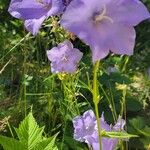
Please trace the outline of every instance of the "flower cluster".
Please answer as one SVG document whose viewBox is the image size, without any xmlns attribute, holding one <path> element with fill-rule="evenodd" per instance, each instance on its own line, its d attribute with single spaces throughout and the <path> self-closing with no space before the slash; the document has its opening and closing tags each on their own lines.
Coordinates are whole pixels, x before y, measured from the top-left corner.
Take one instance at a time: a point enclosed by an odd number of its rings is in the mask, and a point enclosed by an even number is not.
<svg viewBox="0 0 150 150">
<path fill-rule="evenodd" d="M 50 16 L 63 14 L 60 22 L 62 26 L 72 32 L 85 42 L 85 43 L 91 47 L 92 52 L 93 62 L 101 59 L 107 56 L 110 51 L 117 54 L 123 54 L 132 55 L 135 43 L 136 34 L 134 28 L 138 24 L 145 19 L 150 18 L 150 14 L 146 8 L 143 3 L 138 0 L 11 0 L 10 6 L 8 11 L 9 11 L 11 15 L 17 18 L 24 20 L 26 29 L 34 35 L 36 35 L 40 28 L 44 20 Z"/>
<path fill-rule="evenodd" d="M 11 15 L 16 18 L 20 19 L 24 21 L 25 28 L 34 35 L 36 35 L 41 27 L 43 23 L 48 17 L 56 15 L 60 17 L 60 25 L 77 36 L 86 44 L 90 46 L 92 53 L 93 64 L 94 63 L 99 60 L 104 58 L 111 52 L 116 54 L 127 55 L 132 55 L 135 44 L 136 33 L 134 27 L 144 20 L 150 18 L 150 13 L 144 5 L 140 0 L 11 0 L 10 5 L 8 10 Z M 77 70 L 77 66 L 83 55 L 78 49 L 74 48 L 72 44 L 69 40 L 66 40 L 62 43 L 58 44 L 58 46 L 51 49 L 47 51 L 47 56 L 51 63 L 51 69 L 52 73 L 73 73 Z M 73 119 L 74 133 L 74 139 L 78 140 L 78 141 L 87 143 L 94 150 L 98 150 L 100 149 L 99 145 L 97 121 L 94 113 L 92 110 L 88 110 L 82 116 L 78 116 Z M 107 131 L 111 132 L 113 131 L 118 132 L 124 129 L 125 123 L 124 119 L 118 119 L 117 123 L 113 126 L 108 125 L 105 120 L 103 114 L 100 119 L 101 129 Z M 118 138 L 110 138 L 102 137 L 102 146 L 103 150 L 114 150 L 118 142 Z"/>
<path fill-rule="evenodd" d="M 87 143 L 87 144 L 93 148 L 93 150 L 99 150 L 99 146 L 98 135 L 97 123 L 95 115 L 93 111 L 92 110 L 88 110 L 82 115 L 84 116 L 78 116 L 73 119 L 74 133 L 74 139 L 78 140 L 78 141 Z M 110 131 L 108 132 L 115 131 L 119 131 L 123 130 L 125 123 L 126 122 L 122 119 L 118 119 L 117 123 L 112 127 L 106 123 L 103 114 L 101 118 L 100 117 L 101 126 L 101 130 Z M 103 150 L 114 150 L 118 142 L 118 139 L 114 138 L 102 138 L 102 144 Z"/>
</svg>

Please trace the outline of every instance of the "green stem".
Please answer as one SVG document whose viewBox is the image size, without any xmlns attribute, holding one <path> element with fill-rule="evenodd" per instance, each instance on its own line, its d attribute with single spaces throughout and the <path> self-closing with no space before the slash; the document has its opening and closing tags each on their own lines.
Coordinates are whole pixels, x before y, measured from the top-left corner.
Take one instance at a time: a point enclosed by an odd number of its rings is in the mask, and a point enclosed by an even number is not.
<svg viewBox="0 0 150 150">
<path fill-rule="evenodd" d="M 14 138 L 14 133 L 13 135 L 12 129 L 9 123 L 9 121 L 7 121 L 7 125 L 13 138 Z"/>
<path fill-rule="evenodd" d="M 100 150 L 102 150 L 102 140 L 101 133 L 100 122 L 99 115 L 98 106 L 100 97 L 99 94 L 98 89 L 97 78 L 97 74 L 99 67 L 99 61 L 97 61 L 94 66 L 94 69 L 93 74 L 94 72 L 93 81 L 93 100 L 95 108 L 96 116 L 97 123 L 98 129 L 98 136 L 100 148 Z"/>
<path fill-rule="evenodd" d="M 116 110 L 114 106 L 115 106 L 115 104 L 113 105 L 110 98 L 109 99 L 108 93 L 107 95 L 103 87 L 99 84 L 101 89 L 107 100 L 110 106 L 110 110 L 111 110 L 114 122 L 118 121 L 117 120 L 117 115 Z M 112 95 L 112 94 L 111 93 L 111 95 Z M 113 100 L 113 102 L 114 102 L 114 101 Z"/>
</svg>

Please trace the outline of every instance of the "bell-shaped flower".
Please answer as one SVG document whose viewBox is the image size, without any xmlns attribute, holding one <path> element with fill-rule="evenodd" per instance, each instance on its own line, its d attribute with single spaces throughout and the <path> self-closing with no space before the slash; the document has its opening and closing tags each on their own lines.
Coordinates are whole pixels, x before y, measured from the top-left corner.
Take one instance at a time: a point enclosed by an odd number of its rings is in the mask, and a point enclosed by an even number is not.
<svg viewBox="0 0 150 150">
<path fill-rule="evenodd" d="M 22 20 L 25 21 L 25 28 L 34 35 L 36 35 L 38 32 L 41 26 L 45 19 L 46 19 L 50 16 L 61 14 L 64 8 L 63 4 L 61 0 L 11 0 L 10 5 L 8 10 L 10 14 L 14 17 Z"/>
<path fill-rule="evenodd" d="M 93 111 L 92 110 L 88 110 L 82 115 L 84 116 L 78 116 L 73 119 L 74 133 L 74 139 L 78 141 L 87 143 L 87 144 L 93 148 L 93 150 L 98 150 L 100 149 L 99 145 L 98 134 L 97 123 L 95 115 Z M 113 127 L 108 124 L 107 123 L 105 120 L 103 114 L 100 119 L 101 129 L 109 132 L 113 131 L 118 132 L 123 130 L 125 123 L 126 122 L 122 119 L 118 119 L 117 123 L 113 126 Z M 113 150 L 116 148 L 118 141 L 118 139 L 116 138 L 104 138 L 103 136 L 102 141 L 102 146 L 103 150 Z"/>
<path fill-rule="evenodd" d="M 93 62 L 101 59 L 107 56 L 110 51 L 117 54 L 123 54 L 132 55 L 135 43 L 136 34 L 134 28 L 138 24 L 145 19 L 150 18 L 150 14 L 142 2 L 138 0 L 73 0 L 69 5 L 66 10 L 62 17 L 61 22 L 62 26 L 75 34 L 88 45 L 91 47 L 92 52 Z"/>
<path fill-rule="evenodd" d="M 51 69 L 52 73 L 74 73 L 76 71 L 77 67 L 77 66 L 83 55 L 84 54 L 77 49 L 75 47 L 74 49 L 72 43 L 68 40 L 67 40 L 62 43 L 61 43 L 56 47 L 52 48 L 52 49 L 47 51 L 47 54 L 48 58 L 51 62 Z"/>
</svg>

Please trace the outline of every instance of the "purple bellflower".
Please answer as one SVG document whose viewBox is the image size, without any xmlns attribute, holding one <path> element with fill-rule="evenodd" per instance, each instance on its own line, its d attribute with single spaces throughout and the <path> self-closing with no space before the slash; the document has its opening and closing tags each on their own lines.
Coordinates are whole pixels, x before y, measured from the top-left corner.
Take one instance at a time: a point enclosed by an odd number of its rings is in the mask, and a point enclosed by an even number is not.
<svg viewBox="0 0 150 150">
<path fill-rule="evenodd" d="M 66 10 L 62 17 L 61 22 L 62 26 L 75 34 L 87 44 L 91 47 L 92 51 L 93 62 L 101 59 L 105 57 L 109 54 L 109 51 L 112 51 L 113 53 L 120 54 L 132 55 L 135 43 L 135 39 L 136 35 L 134 27 L 142 21 L 148 18 L 150 18 L 150 14 L 146 8 L 143 3 L 138 0 L 73 0 L 69 5 Z"/>
<path fill-rule="evenodd" d="M 64 7 L 62 1 L 60 0 L 11 0 L 11 2 L 8 10 L 11 15 L 16 18 L 21 19 L 25 21 L 25 28 L 34 35 L 36 35 L 38 32 L 41 26 L 45 19 L 49 17 L 49 16 L 56 15 L 60 14 L 63 10 Z"/>
<path fill-rule="evenodd" d="M 68 40 L 67 40 L 62 43 L 61 43 L 56 47 L 52 48 L 52 49 L 47 51 L 47 54 L 48 58 L 51 62 L 51 69 L 52 73 L 72 73 L 76 71 L 77 67 L 77 65 L 81 59 L 83 55 L 84 54 L 77 49 L 75 47 L 74 49 L 72 43 Z"/>
<path fill-rule="evenodd" d="M 95 115 L 93 111 L 92 110 L 88 110 L 82 115 L 84 116 L 78 116 L 73 119 L 74 133 L 74 139 L 80 141 L 80 142 L 84 142 L 86 143 L 94 149 L 92 150 L 99 150 L 99 146 L 98 135 L 97 123 Z M 112 127 L 105 122 L 103 114 L 101 118 L 100 117 L 101 125 L 101 130 L 110 131 L 108 132 L 115 131 L 119 131 L 123 130 L 125 123 L 126 122 L 122 119 L 118 119 L 117 123 Z M 114 150 L 117 145 L 118 141 L 118 139 L 114 138 L 102 138 L 102 144 L 103 150 Z"/>
</svg>

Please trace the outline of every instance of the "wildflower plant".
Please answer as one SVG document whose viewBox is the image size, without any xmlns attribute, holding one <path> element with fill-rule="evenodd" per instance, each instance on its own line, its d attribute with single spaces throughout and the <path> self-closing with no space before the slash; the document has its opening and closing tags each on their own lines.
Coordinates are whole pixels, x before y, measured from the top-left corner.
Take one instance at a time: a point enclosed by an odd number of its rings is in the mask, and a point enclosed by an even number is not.
<svg viewBox="0 0 150 150">
<path fill-rule="evenodd" d="M 32 112 L 31 111 L 21 123 L 20 122 L 19 128 L 15 128 L 16 133 L 19 139 L 19 140 L 12 138 L 7 137 L 0 135 L 0 144 L 3 146 L 4 150 L 40 150 L 49 149 L 58 150 L 56 145 L 55 144 L 55 140 L 57 135 L 56 135 L 52 137 L 47 138 L 42 135 L 44 131 L 44 127 L 42 127 L 40 128 L 35 120 L 35 119 L 32 114 Z"/>
<path fill-rule="evenodd" d="M 78 49 L 74 48 L 73 47 L 72 43 L 69 41 L 68 40 L 64 41 L 65 42 L 59 44 L 58 47 L 55 47 L 50 50 L 47 51 L 47 56 L 50 61 L 51 61 L 51 69 L 52 73 L 73 73 L 77 70 L 77 66 L 82 57 L 83 54 Z"/>
<path fill-rule="evenodd" d="M 87 143 L 89 147 L 91 147 L 95 150 L 112 150 L 116 148 L 119 139 L 127 139 L 131 137 L 137 137 L 127 133 L 124 128 L 126 121 L 116 115 L 118 120 L 114 120 L 115 124 L 116 125 L 112 126 L 108 125 L 105 120 L 103 114 L 100 118 L 99 111 L 99 105 L 102 98 L 99 91 L 98 75 L 101 63 L 100 60 L 104 58 L 111 52 L 115 54 L 126 55 L 132 55 L 134 50 L 136 34 L 134 27 L 144 20 L 150 18 L 150 14 L 144 4 L 138 0 L 11 0 L 11 2 L 8 10 L 13 17 L 23 20 L 25 25 L 25 28 L 34 35 L 36 35 L 43 23 L 48 17 L 56 15 L 60 18 L 60 25 L 70 32 L 77 36 L 79 38 L 87 45 L 91 48 L 92 53 L 93 71 L 93 75 L 92 84 L 86 85 L 92 94 L 95 113 L 91 110 L 87 111 L 81 116 L 72 117 L 73 121 L 74 131 L 74 139 L 78 140 L 78 141 Z M 73 47 L 73 44 L 68 40 L 64 39 L 65 42 L 59 43 L 57 47 L 53 47 L 52 49 L 47 51 L 47 56 L 51 63 L 51 72 L 59 75 L 63 73 L 71 75 L 76 75 L 78 65 L 83 55 L 79 49 Z M 69 80 L 66 82 L 62 82 L 64 87 L 69 91 L 70 89 L 66 86 L 69 82 Z M 123 102 L 122 106 L 125 106 L 125 95 L 124 93 Z M 123 116 L 124 110 L 122 110 L 121 117 Z M 79 110 L 78 113 L 79 116 Z"/>
</svg>

